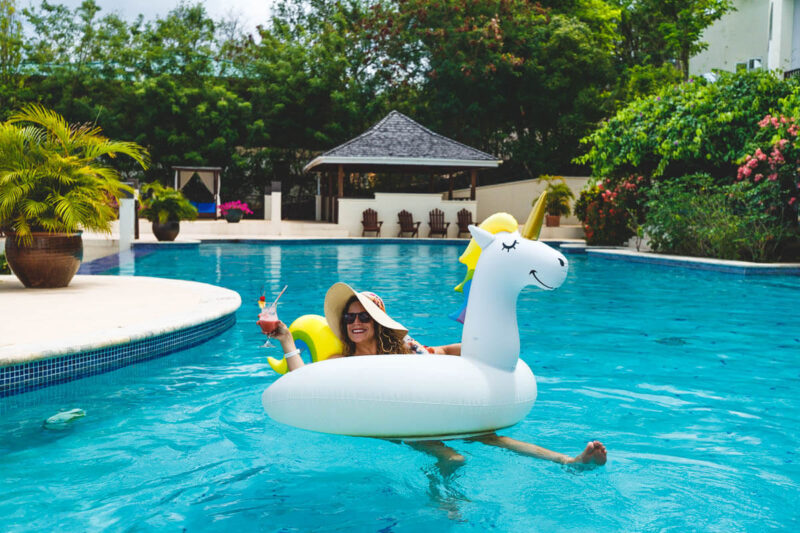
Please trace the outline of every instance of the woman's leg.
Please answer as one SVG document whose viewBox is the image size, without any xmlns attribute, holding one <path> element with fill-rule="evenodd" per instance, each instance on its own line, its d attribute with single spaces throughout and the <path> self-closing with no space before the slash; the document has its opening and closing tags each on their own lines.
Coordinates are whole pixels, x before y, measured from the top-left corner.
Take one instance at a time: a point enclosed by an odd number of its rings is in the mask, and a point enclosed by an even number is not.
<svg viewBox="0 0 800 533">
<path fill-rule="evenodd" d="M 441 441 L 405 441 L 408 445 L 417 450 L 437 458 L 437 466 L 444 476 L 449 476 L 465 463 L 465 458 L 452 448 L 446 445 Z"/>
<path fill-rule="evenodd" d="M 470 440 L 478 441 L 488 445 L 504 448 L 520 454 L 533 457 L 552 461 L 561 464 L 570 464 L 601 465 L 605 464 L 607 459 L 607 454 L 605 446 L 599 441 L 590 441 L 582 453 L 574 457 L 570 457 L 566 455 L 543 448 L 533 444 L 502 436 L 492 433 L 492 434 L 474 437 Z"/>
</svg>

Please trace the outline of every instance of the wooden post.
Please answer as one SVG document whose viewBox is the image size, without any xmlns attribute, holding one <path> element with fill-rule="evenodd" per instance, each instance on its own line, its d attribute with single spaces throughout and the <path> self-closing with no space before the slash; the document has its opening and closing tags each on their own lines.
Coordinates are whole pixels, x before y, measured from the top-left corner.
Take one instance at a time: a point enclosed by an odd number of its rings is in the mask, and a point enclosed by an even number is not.
<svg viewBox="0 0 800 533">
<path fill-rule="evenodd" d="M 333 177 L 331 172 L 327 173 L 328 181 L 327 179 L 328 184 L 326 194 L 327 195 L 326 202 L 328 207 L 326 220 L 329 222 L 333 222 Z"/>
<path fill-rule="evenodd" d="M 344 171 L 342 165 L 338 165 L 338 190 L 336 202 L 335 213 L 335 218 L 334 222 L 338 224 L 339 218 L 339 203 L 338 199 L 343 198 L 344 176 Z"/>
<path fill-rule="evenodd" d="M 472 169 L 471 172 L 471 183 L 470 200 L 475 200 L 476 198 L 476 193 L 477 173 L 477 169 Z"/>
<path fill-rule="evenodd" d="M 448 200 L 453 200 L 453 183 L 454 177 L 452 173 L 448 175 L 449 188 L 448 193 Z"/>
</svg>

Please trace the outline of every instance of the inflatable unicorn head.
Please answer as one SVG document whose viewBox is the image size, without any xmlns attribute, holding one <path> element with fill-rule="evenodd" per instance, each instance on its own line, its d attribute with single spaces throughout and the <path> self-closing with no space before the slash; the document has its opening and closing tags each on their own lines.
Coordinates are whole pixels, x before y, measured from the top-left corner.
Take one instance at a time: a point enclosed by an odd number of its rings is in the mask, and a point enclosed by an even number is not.
<svg viewBox="0 0 800 533">
<path fill-rule="evenodd" d="M 474 239 L 481 249 L 472 280 L 462 334 L 462 356 L 505 370 L 513 370 L 518 361 L 520 348 L 516 314 L 516 304 L 519 293 L 525 287 L 531 285 L 547 290 L 553 290 L 561 286 L 567 276 L 568 262 L 560 252 L 537 240 L 541 222 L 536 223 L 536 218 L 541 216 L 536 209 L 544 203 L 540 200 L 534 208 L 523 231 L 491 233 L 475 226 L 469 228 Z"/>
</svg>

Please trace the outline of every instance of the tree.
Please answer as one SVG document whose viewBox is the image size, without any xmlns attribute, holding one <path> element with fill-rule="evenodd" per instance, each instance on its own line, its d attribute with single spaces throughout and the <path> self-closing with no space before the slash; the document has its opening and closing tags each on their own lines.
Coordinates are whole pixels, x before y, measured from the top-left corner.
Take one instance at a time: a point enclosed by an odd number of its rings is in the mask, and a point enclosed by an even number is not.
<svg viewBox="0 0 800 533">
<path fill-rule="evenodd" d="M 700 40 L 704 30 L 727 13 L 735 9 L 731 0 L 617 0 L 621 15 L 619 29 L 620 41 L 618 45 L 620 63 L 625 69 L 638 65 L 648 65 L 658 67 L 668 62 L 673 62 L 685 81 L 688 77 L 688 62 L 692 56 L 707 48 L 708 44 Z"/>
<path fill-rule="evenodd" d="M 17 13 L 15 0 L 0 0 L 0 110 L 5 107 L 10 108 L 15 105 L 14 100 L 22 82 L 22 77 L 20 71 L 20 66 L 22 59 L 23 32 L 21 22 Z"/>
<path fill-rule="evenodd" d="M 425 122 L 466 143 L 479 147 L 508 159 L 505 172 L 535 177 L 542 173 L 569 172 L 579 139 L 602 117 L 607 100 L 602 93 L 612 81 L 613 22 L 604 16 L 609 6 L 604 2 L 572 2 L 558 10 L 521 0 L 494 0 L 479 2 L 467 0 L 409 0 L 404 2 L 377 4 L 363 23 L 364 30 L 373 42 L 371 59 L 382 66 L 380 74 L 396 85 L 419 84 L 419 100 L 414 105 Z"/>
</svg>

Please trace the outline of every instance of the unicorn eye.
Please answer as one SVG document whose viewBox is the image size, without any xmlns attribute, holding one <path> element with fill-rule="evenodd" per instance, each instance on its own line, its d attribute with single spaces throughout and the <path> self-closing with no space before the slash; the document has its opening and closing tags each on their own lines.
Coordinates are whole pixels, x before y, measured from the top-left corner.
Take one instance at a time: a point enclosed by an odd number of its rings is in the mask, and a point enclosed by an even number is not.
<svg viewBox="0 0 800 533">
<path fill-rule="evenodd" d="M 513 249 L 515 249 L 519 241 L 515 240 L 512 244 L 508 245 L 504 243 L 502 243 L 502 250 L 509 252 Z"/>
</svg>

